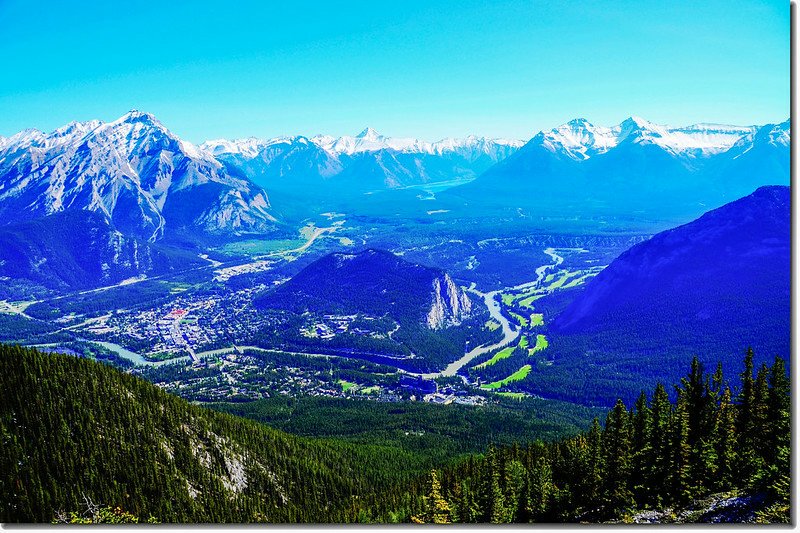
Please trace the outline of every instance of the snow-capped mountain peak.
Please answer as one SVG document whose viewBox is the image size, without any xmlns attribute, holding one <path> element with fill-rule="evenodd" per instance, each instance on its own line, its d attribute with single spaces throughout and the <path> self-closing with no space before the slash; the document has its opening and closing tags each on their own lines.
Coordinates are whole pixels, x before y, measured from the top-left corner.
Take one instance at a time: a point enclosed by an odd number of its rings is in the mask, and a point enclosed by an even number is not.
<svg viewBox="0 0 800 533">
<path fill-rule="evenodd" d="M 644 129 L 653 129 L 658 128 L 658 126 L 647 120 L 643 118 L 636 115 L 632 115 L 623 121 L 620 125 L 623 128 L 627 127 L 631 128 Z"/>
<path fill-rule="evenodd" d="M 570 157 L 577 160 L 584 160 L 598 153 L 604 152 L 617 144 L 616 136 L 611 128 L 595 126 L 585 119 L 579 118 L 570 121 L 547 132 L 541 132 L 541 143 L 549 150 L 555 152 L 563 152 Z"/>
<path fill-rule="evenodd" d="M 153 114 L 132 109 L 114 122 L 142 122 L 161 125 L 161 124 Z"/>
<path fill-rule="evenodd" d="M 430 142 L 412 138 L 384 136 L 371 127 L 367 127 L 355 136 L 345 136 L 337 137 L 319 134 L 309 138 L 301 136 L 266 139 L 251 138 L 232 141 L 222 139 L 207 141 L 201 144 L 200 148 L 216 155 L 230 154 L 252 159 L 265 148 L 279 142 L 289 142 L 312 143 L 334 157 L 346 156 L 388 150 L 400 153 L 439 155 L 458 152 L 462 153 L 475 152 L 476 157 L 483 154 L 495 157 L 499 150 L 504 156 L 524 145 L 524 140 L 493 139 L 471 135 L 464 138 L 447 138 L 434 142 Z"/>
<path fill-rule="evenodd" d="M 367 127 L 358 134 L 355 138 L 362 139 L 373 141 L 377 141 L 383 138 L 376 130 L 370 127 Z"/>
</svg>

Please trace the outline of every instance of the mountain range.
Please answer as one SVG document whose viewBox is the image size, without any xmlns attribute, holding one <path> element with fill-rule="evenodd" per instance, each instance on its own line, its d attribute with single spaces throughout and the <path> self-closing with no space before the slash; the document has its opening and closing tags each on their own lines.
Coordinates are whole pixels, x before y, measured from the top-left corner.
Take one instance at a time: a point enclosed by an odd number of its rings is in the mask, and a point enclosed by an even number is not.
<svg viewBox="0 0 800 533">
<path fill-rule="evenodd" d="M 604 215 L 620 218 L 658 219 L 681 223 L 765 184 L 789 184 L 789 121 L 759 127 L 700 124 L 677 129 L 631 117 L 615 127 L 599 127 L 579 118 L 547 132 L 540 132 L 527 142 L 476 137 L 428 142 L 416 139 L 385 137 L 369 127 L 355 137 L 305 136 L 206 142 L 198 147 L 181 139 L 150 114 L 132 110 L 113 122 L 73 122 L 48 133 L 30 129 L 0 140 L 0 227 L 6 228 L 5 239 L 43 243 L 41 231 L 56 224 L 67 224 L 84 239 L 61 257 L 48 245 L 37 251 L 17 245 L 18 254 L 4 254 L 0 274 L 16 273 L 39 279 L 50 277 L 49 264 L 71 265 L 51 285 L 93 286 L 160 269 L 156 250 L 143 244 L 162 243 L 180 250 L 206 248 L 205 244 L 280 231 L 295 233 L 293 223 L 340 205 L 345 211 L 379 215 L 389 209 L 422 216 L 428 211 L 481 220 L 500 212 L 577 217 Z M 62 212 L 94 212 L 102 218 L 62 217 L 43 224 L 27 224 Z M 420 203 L 417 188 L 434 184 L 445 190 Z M 108 266 L 118 261 L 132 267 L 116 269 Z M 166 269 L 179 268 L 179 261 L 169 260 Z M 77 285 L 66 280 L 85 280 Z"/>
<path fill-rule="evenodd" d="M 760 185 L 787 185 L 790 179 L 789 164 L 790 122 L 744 127 L 707 124 L 678 128 L 657 125 L 633 116 L 612 128 L 594 126 L 584 119 L 577 119 L 547 132 L 540 132 L 515 153 L 491 168 L 474 181 L 445 191 L 440 197 L 458 208 L 479 211 L 483 209 L 524 209 L 538 215 L 588 216 L 600 214 L 683 221 L 749 193 Z"/>
<path fill-rule="evenodd" d="M 524 142 L 471 136 L 461 139 L 448 138 L 437 142 L 428 142 L 410 138 L 396 138 L 383 136 L 370 127 L 355 136 L 332 137 L 327 135 L 283 137 L 268 139 L 247 138 L 233 141 L 219 140 L 205 142 L 199 146 L 219 159 L 241 169 L 255 183 L 280 192 L 294 192 L 304 184 L 323 186 L 322 190 L 317 189 L 303 190 L 306 195 L 316 192 L 328 196 L 333 190 L 337 195 L 358 194 L 386 189 L 393 189 L 430 183 L 472 180 L 488 168 L 516 151 Z"/>
<path fill-rule="evenodd" d="M 762 184 L 788 184 L 789 171 L 789 122 L 758 127 L 699 124 L 681 128 L 660 126 L 634 116 L 613 127 L 596 126 L 580 118 L 539 134 L 523 145 L 523 141 L 470 137 L 429 142 L 416 139 L 385 137 L 369 127 L 356 136 L 331 137 L 327 135 L 208 141 L 198 147 L 177 137 L 149 113 L 131 111 L 114 122 L 72 122 L 50 133 L 30 129 L 0 140 L 0 214 L 6 224 L 40 217 L 65 210 L 80 209 L 101 212 L 119 232 L 152 242 L 169 237 L 263 233 L 273 229 L 283 213 L 307 210 L 309 199 L 324 198 L 331 202 L 366 193 L 440 183 L 455 185 L 442 195 L 451 208 L 479 217 L 482 209 L 523 207 L 540 212 L 564 210 L 578 212 L 697 214 L 745 194 Z M 267 193 L 277 194 L 281 202 L 272 206 Z"/>
</svg>

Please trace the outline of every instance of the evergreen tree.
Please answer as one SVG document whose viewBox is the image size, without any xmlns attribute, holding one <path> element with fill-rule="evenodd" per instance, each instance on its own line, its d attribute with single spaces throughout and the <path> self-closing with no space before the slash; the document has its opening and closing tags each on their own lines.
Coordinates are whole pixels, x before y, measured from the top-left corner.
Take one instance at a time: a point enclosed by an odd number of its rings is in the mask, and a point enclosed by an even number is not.
<svg viewBox="0 0 800 533">
<path fill-rule="evenodd" d="M 489 485 L 490 489 L 489 494 L 489 503 L 488 508 L 489 522 L 494 524 L 507 523 L 507 514 L 505 498 L 500 485 L 500 474 L 498 469 L 495 468 L 490 471 Z"/>
<path fill-rule="evenodd" d="M 694 447 L 704 429 L 703 425 L 706 417 L 709 399 L 708 393 L 709 389 L 709 383 L 705 381 L 703 367 L 696 355 L 692 360 L 690 370 L 689 376 L 681 380 L 684 395 L 689 419 L 689 446 Z"/>
<path fill-rule="evenodd" d="M 604 433 L 605 463 L 604 490 L 605 497 L 609 510 L 615 515 L 633 505 L 633 498 L 629 487 L 631 460 L 630 461 L 631 445 L 628 413 L 623 402 L 619 399 L 608 416 Z"/>
<path fill-rule="evenodd" d="M 769 371 L 767 401 L 765 416 L 765 436 L 763 446 L 763 458 L 766 464 L 758 480 L 758 485 L 770 491 L 774 499 L 783 499 L 788 495 L 791 448 L 791 411 L 790 394 L 791 384 L 786 374 L 785 363 L 780 357 L 776 357 L 774 362 Z"/>
<path fill-rule="evenodd" d="M 517 522 L 526 515 L 525 508 L 524 492 L 525 488 L 526 471 L 523 465 L 518 459 L 519 456 L 518 447 L 514 446 L 511 451 L 511 456 L 504 462 L 503 469 L 503 478 L 502 483 L 505 505 L 505 510 L 504 522 Z"/>
<path fill-rule="evenodd" d="M 752 348 L 748 348 L 744 361 L 744 370 L 740 376 L 742 385 L 738 400 L 737 432 L 740 437 L 738 442 L 739 446 L 738 458 L 739 462 L 738 467 L 739 475 L 744 479 L 751 479 L 757 469 L 757 462 L 755 420 L 755 383 L 753 375 L 754 368 L 753 361 L 754 354 Z"/>
<path fill-rule="evenodd" d="M 417 523 L 422 523 L 445 524 L 451 522 L 451 511 L 449 503 L 442 497 L 441 490 L 441 485 L 435 470 L 430 471 L 428 494 L 425 498 L 425 511 L 422 517 L 412 517 L 412 520 Z"/>
<path fill-rule="evenodd" d="M 666 390 L 660 382 L 656 387 L 653 395 L 651 411 L 650 446 L 650 451 L 648 479 L 648 486 L 654 488 L 667 486 L 667 480 L 670 469 L 670 420 L 672 408 Z M 647 502 L 656 506 L 661 505 L 663 499 L 660 491 L 652 491 Z"/>
<path fill-rule="evenodd" d="M 689 415 L 688 402 L 684 391 L 679 389 L 676 406 L 670 419 L 668 448 L 669 462 L 668 480 L 667 487 L 669 487 L 668 494 L 675 502 L 684 502 L 689 500 L 692 496 L 690 485 L 691 474 L 690 465 L 691 448 L 689 444 Z"/>
<path fill-rule="evenodd" d="M 605 473 L 603 441 L 602 431 L 598 419 L 594 418 L 587 437 L 588 451 L 588 470 L 586 473 L 586 491 L 585 496 L 591 506 L 596 507 L 600 504 L 601 498 L 601 490 Z"/>
<path fill-rule="evenodd" d="M 768 440 L 763 437 L 769 434 L 768 421 L 768 410 L 769 394 L 768 379 L 769 371 L 766 364 L 762 364 L 758 369 L 754 383 L 754 395 L 751 414 L 751 426 L 753 434 L 746 439 L 751 452 L 748 467 L 746 479 L 751 479 L 753 483 L 764 470 L 766 456 L 770 453 L 767 449 Z"/>
<path fill-rule="evenodd" d="M 738 461 L 737 451 L 736 415 L 734 406 L 731 402 L 731 390 L 726 387 L 721 397 L 715 418 L 714 434 L 711 436 L 714 447 L 716 463 L 714 467 L 713 486 L 715 490 L 721 490 L 727 487 L 733 486 L 736 479 L 736 469 Z"/>
<path fill-rule="evenodd" d="M 648 478 L 647 473 L 650 466 L 649 462 L 652 454 L 651 441 L 651 410 L 648 404 L 646 395 L 643 391 L 638 398 L 633 412 L 632 429 L 631 485 L 631 489 L 637 501 L 645 501 L 648 490 L 647 484 Z"/>
<path fill-rule="evenodd" d="M 552 479 L 552 469 L 548 460 L 544 457 L 540 456 L 536 460 L 528 475 L 526 502 L 526 510 L 530 519 L 535 522 L 545 521 L 549 516 L 552 504 L 551 500 L 554 494 L 554 487 Z"/>
<path fill-rule="evenodd" d="M 766 419 L 767 417 L 766 429 L 767 441 L 765 448 L 767 452 L 766 459 L 770 464 L 778 464 L 778 452 L 784 448 L 789 449 L 791 437 L 791 404 L 790 400 L 791 384 L 786 372 L 785 361 L 781 358 L 776 356 L 769 373 L 769 386 Z"/>
</svg>

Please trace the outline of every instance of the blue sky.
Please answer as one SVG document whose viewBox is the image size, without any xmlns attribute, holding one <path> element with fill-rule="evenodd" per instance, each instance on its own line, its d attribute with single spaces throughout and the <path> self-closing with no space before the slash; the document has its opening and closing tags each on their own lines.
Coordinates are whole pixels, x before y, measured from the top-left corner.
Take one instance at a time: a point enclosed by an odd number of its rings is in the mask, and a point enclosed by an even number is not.
<svg viewBox="0 0 800 533">
<path fill-rule="evenodd" d="M 789 114 L 789 1 L 523 1 L 513 0 L 293 2 L 146 1 L 50 2 L 0 0 L 0 136 L 28 127 L 50 130 L 71 120 L 113 119 L 133 108 L 152 112 L 174 132 L 196 143 L 209 138 L 301 134 L 355 134 L 368 124 L 384 134 L 431 139 L 469 134 L 524 138 L 578 116 L 598 124 L 613 125 L 631 115 L 676 125 L 703 122 L 755 124 L 785 120 Z"/>
</svg>

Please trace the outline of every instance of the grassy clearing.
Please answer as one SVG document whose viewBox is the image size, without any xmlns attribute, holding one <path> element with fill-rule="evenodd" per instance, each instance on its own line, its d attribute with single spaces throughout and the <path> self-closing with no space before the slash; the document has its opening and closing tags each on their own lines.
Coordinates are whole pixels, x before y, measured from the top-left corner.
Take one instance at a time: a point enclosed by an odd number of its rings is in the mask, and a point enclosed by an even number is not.
<svg viewBox="0 0 800 533">
<path fill-rule="evenodd" d="M 528 394 L 521 392 L 498 392 L 496 393 L 500 396 L 511 398 L 517 400 L 521 400 L 529 396 L 528 395 Z"/>
<path fill-rule="evenodd" d="M 561 288 L 567 281 L 571 277 L 572 273 L 569 271 L 563 271 L 559 272 L 560 277 L 548 285 L 547 290 L 552 291 Z"/>
<path fill-rule="evenodd" d="M 479 387 L 484 390 L 494 390 L 513 382 L 524 380 L 530 372 L 532 368 L 530 364 L 526 364 L 518 370 L 509 376 L 501 380 L 497 381 Z"/>
<path fill-rule="evenodd" d="M 361 389 L 360 393 L 365 394 L 376 394 L 380 393 L 381 389 L 381 387 L 377 385 L 372 386 Z"/>
<path fill-rule="evenodd" d="M 510 314 L 519 324 L 522 328 L 524 328 L 528 327 L 529 321 L 524 317 L 518 314 L 513 312 L 509 312 L 509 316 Z"/>
<path fill-rule="evenodd" d="M 349 382 L 343 380 L 339 380 L 338 383 L 341 387 L 343 392 L 347 392 L 358 384 L 355 383 Z"/>
<path fill-rule="evenodd" d="M 589 273 L 574 279 L 562 287 L 566 289 L 574 287 L 584 283 L 590 278 L 596 275 L 595 273 Z"/>
<path fill-rule="evenodd" d="M 524 350 L 524 349 L 528 348 L 529 344 L 528 337 L 524 335 L 523 335 L 520 340 L 518 346 L 519 348 Z"/>
<path fill-rule="evenodd" d="M 489 320 L 485 323 L 485 327 L 491 331 L 495 331 L 501 327 L 501 324 L 493 320 Z"/>
<path fill-rule="evenodd" d="M 502 303 L 506 306 L 511 306 L 513 303 L 515 296 L 512 294 L 501 293 L 501 297 Z"/>
<path fill-rule="evenodd" d="M 496 353 L 492 358 L 485 362 L 480 364 L 473 367 L 473 369 L 481 369 L 493 365 L 498 362 L 511 356 L 515 348 L 514 346 L 509 346 Z"/>
<path fill-rule="evenodd" d="M 539 313 L 534 313 L 530 315 L 530 325 L 531 327 L 535 327 L 539 326 L 543 324 L 543 314 Z"/>
<path fill-rule="evenodd" d="M 529 345 L 529 340 L 526 335 L 522 335 L 519 342 L 516 347 L 512 346 L 507 347 L 495 354 L 492 358 L 485 362 L 474 366 L 471 368 L 478 370 L 482 369 L 495 364 L 498 362 L 511 356 L 516 348 L 523 350 L 528 349 Z M 532 353 L 530 349 L 528 353 Z"/>
<path fill-rule="evenodd" d="M 533 309 L 533 302 L 543 297 L 543 294 L 535 294 L 530 296 L 529 296 L 520 300 L 519 303 L 521 307 Z"/>
<path fill-rule="evenodd" d="M 529 352 L 531 355 L 538 352 L 545 350 L 550 345 L 544 334 L 538 334 L 536 338 L 536 343 L 534 347 Z"/>
</svg>

